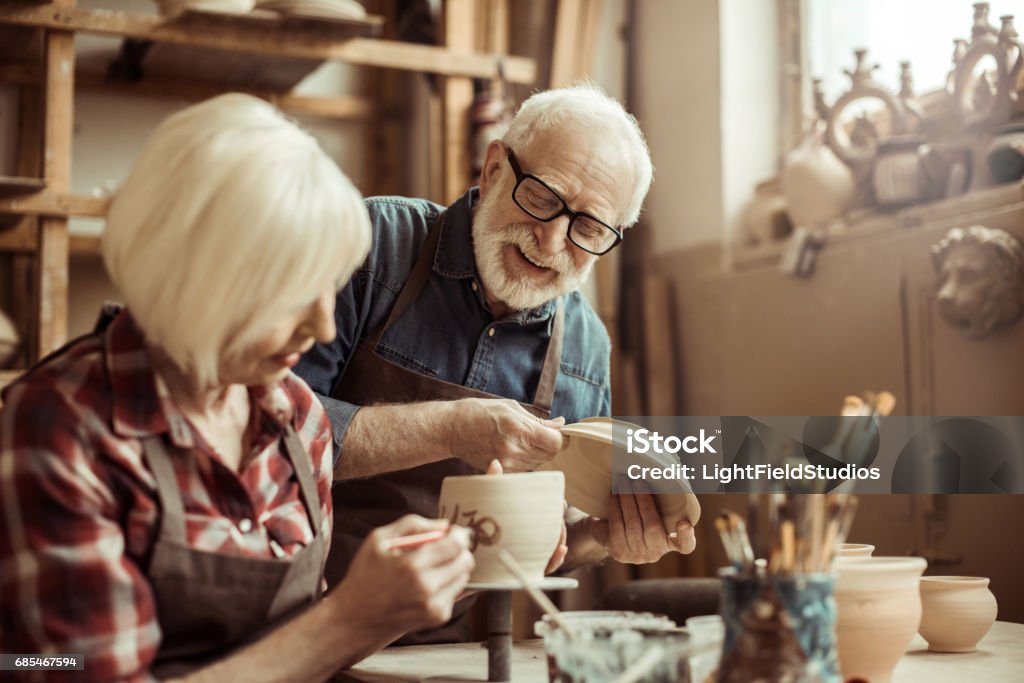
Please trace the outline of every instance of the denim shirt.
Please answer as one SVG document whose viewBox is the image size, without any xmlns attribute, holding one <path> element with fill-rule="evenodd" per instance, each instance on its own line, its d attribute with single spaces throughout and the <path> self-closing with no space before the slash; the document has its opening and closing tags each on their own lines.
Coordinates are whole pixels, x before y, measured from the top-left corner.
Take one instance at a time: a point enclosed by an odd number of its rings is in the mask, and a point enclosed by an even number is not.
<svg viewBox="0 0 1024 683">
<path fill-rule="evenodd" d="M 533 402 L 555 314 L 555 301 L 495 321 L 485 300 L 476 267 L 471 234 L 472 207 L 480 195 L 475 187 L 452 204 L 445 215 L 431 277 L 415 302 L 385 333 L 376 351 L 386 359 L 415 372 L 525 403 Z M 337 458 L 348 426 L 360 406 L 330 398 L 334 386 L 343 376 L 357 345 L 386 320 L 442 207 L 424 200 L 395 197 L 374 197 L 366 200 L 372 227 L 372 248 L 365 262 L 336 297 L 337 338 L 330 344 L 316 344 L 294 369 L 320 397 L 330 417 Z M 569 424 L 585 417 L 610 414 L 610 340 L 600 319 L 578 290 L 562 296 L 565 311 L 563 348 L 551 416 L 564 416 Z"/>
</svg>

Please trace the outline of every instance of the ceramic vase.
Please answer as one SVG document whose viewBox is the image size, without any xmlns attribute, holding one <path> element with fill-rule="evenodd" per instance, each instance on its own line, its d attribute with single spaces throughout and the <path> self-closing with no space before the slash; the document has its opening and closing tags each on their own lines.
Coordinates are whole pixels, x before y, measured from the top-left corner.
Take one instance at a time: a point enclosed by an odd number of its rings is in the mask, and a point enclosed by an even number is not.
<svg viewBox="0 0 1024 683">
<path fill-rule="evenodd" d="M 875 550 L 875 546 L 867 544 L 847 543 L 843 543 L 836 551 L 836 557 L 870 557 Z"/>
<path fill-rule="evenodd" d="M 786 210 L 786 201 L 782 194 L 779 177 L 759 183 L 756 187 L 754 196 L 746 206 L 743 221 L 746 241 L 755 244 L 767 243 L 785 238 L 793 231 Z"/>
<path fill-rule="evenodd" d="M 996 618 L 997 612 L 996 599 L 989 589 L 989 579 L 981 577 L 949 576 L 921 577 L 920 586 L 922 605 L 922 615 L 919 633 L 928 642 L 930 651 L 959 653 L 976 651 L 978 643 L 990 629 Z"/>
<path fill-rule="evenodd" d="M 836 633 L 840 668 L 843 680 L 859 678 L 876 683 L 889 683 L 894 668 L 917 632 L 921 617 L 921 598 L 917 583 L 927 564 L 922 557 L 839 557 L 835 563 L 837 575 L 835 590 L 837 610 Z"/>
<path fill-rule="evenodd" d="M 487 475 L 455 476 L 443 479 L 439 502 L 439 517 L 469 528 L 474 532 L 472 544 L 476 566 L 470 578 L 471 583 L 518 585 L 516 579 L 498 559 L 499 548 L 508 551 L 532 580 L 541 581 L 548 561 L 556 548 L 562 528 L 565 481 L 562 471 Z"/>
<path fill-rule="evenodd" d="M 816 134 L 811 134 L 786 157 L 782 174 L 782 188 L 788 212 L 794 226 L 810 227 L 828 222 L 840 217 L 848 208 L 854 196 L 855 184 L 852 172 L 828 147 L 824 145 Z"/>
</svg>

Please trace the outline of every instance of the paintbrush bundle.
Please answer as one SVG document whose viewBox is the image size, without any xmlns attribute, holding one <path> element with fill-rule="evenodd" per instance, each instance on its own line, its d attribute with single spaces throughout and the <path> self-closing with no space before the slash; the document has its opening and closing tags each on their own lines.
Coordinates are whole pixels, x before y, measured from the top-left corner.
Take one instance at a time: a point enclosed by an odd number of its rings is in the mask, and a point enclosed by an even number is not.
<svg viewBox="0 0 1024 683">
<path fill-rule="evenodd" d="M 751 539 L 747 532 L 747 523 L 735 512 L 723 510 L 715 521 L 715 526 L 720 536 L 731 566 L 740 574 L 768 573 L 789 575 L 829 572 L 838 547 L 845 542 L 857 505 L 857 497 L 847 494 L 764 494 L 768 499 L 768 521 L 765 538 Z M 755 557 L 754 546 L 768 549 L 768 557 L 760 560 Z M 749 514 L 756 521 L 757 507 L 752 505 Z"/>
<path fill-rule="evenodd" d="M 736 513 L 726 510 L 714 521 L 732 566 L 722 570 L 722 615 L 726 628 L 726 637 L 717 679 L 718 683 L 744 683 L 752 680 L 833 683 L 840 681 L 834 637 L 835 605 L 832 595 L 833 579 L 830 570 L 836 550 L 847 536 L 857 500 L 848 494 L 761 494 L 767 497 L 769 519 L 760 539 L 751 539 L 746 531 L 750 526 Z M 769 549 L 767 559 L 755 558 L 754 546 Z M 759 506 L 751 504 L 751 520 L 755 519 Z"/>
<path fill-rule="evenodd" d="M 860 466 L 865 465 L 878 432 L 880 417 L 885 417 L 891 414 L 896 404 L 895 396 L 891 392 L 885 391 L 877 392 L 867 391 L 861 396 L 847 396 L 844 400 L 838 427 L 830 443 L 823 451 L 837 456 L 844 462 Z"/>
</svg>

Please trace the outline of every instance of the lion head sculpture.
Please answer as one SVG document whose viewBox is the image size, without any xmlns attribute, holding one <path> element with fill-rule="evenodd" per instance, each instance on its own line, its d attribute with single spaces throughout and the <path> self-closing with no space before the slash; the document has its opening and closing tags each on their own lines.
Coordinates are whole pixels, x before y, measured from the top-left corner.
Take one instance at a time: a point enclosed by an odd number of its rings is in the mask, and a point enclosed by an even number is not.
<svg viewBox="0 0 1024 683">
<path fill-rule="evenodd" d="M 939 275 L 937 302 L 940 314 L 951 323 L 965 327 L 967 336 L 973 338 L 983 338 L 996 328 L 1013 322 L 1020 316 L 1024 299 L 1024 248 L 1015 236 L 1003 230 L 976 225 L 965 229 L 952 228 L 944 238 L 932 246 L 933 263 Z"/>
</svg>

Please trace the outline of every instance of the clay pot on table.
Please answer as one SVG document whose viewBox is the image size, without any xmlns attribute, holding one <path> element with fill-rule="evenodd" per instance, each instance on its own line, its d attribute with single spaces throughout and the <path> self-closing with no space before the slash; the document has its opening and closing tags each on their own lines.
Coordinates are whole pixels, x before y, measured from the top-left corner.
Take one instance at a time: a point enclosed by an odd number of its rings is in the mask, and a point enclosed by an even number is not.
<svg viewBox="0 0 1024 683">
<path fill-rule="evenodd" d="M 988 588 L 989 579 L 981 577 L 951 576 L 921 577 L 920 586 L 922 605 L 922 615 L 919 633 L 928 642 L 930 651 L 959 653 L 976 651 L 978 643 L 990 629 L 996 618 L 998 609 L 995 597 Z"/>
<path fill-rule="evenodd" d="M 876 683 L 890 683 L 893 670 L 917 632 L 921 616 L 921 596 L 917 585 L 927 563 L 922 557 L 839 557 L 835 564 L 837 575 L 835 595 L 837 613 L 836 632 L 840 669 L 844 680 L 859 678 Z"/>
<path fill-rule="evenodd" d="M 439 502 L 439 516 L 459 525 L 468 527 L 474 531 L 473 550 L 476 566 L 470 578 L 471 583 L 515 585 L 520 584 L 499 560 L 498 551 L 503 548 L 512 555 L 528 577 L 541 581 L 546 566 L 558 543 L 562 527 L 565 487 L 565 476 L 559 471 L 548 471 L 495 475 L 452 476 L 443 479 Z"/>
</svg>

